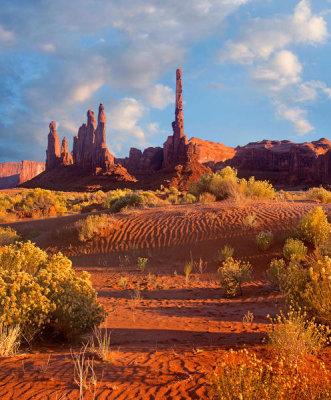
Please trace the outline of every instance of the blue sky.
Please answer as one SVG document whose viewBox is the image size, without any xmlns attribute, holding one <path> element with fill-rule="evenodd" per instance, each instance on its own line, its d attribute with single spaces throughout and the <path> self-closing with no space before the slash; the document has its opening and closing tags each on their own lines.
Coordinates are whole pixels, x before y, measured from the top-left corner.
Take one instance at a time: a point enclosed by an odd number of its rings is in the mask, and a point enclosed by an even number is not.
<svg viewBox="0 0 331 400">
<path fill-rule="evenodd" d="M 171 123 L 174 117 L 175 68 L 183 68 L 183 87 L 185 132 L 189 138 L 193 136 L 235 146 L 263 139 L 287 139 L 299 142 L 315 140 L 328 136 L 331 123 L 331 55 L 331 2 L 327 0 L 123 0 L 56 0 L 2 0 L 0 15 L 0 162 L 28 159 L 44 161 L 49 121 L 56 120 L 60 137 L 67 136 L 70 147 L 79 127 L 86 119 L 86 111 L 91 108 L 97 111 L 99 103 L 104 103 L 107 116 L 107 142 L 115 156 L 126 156 L 130 147 L 161 146 L 171 132 Z"/>
</svg>

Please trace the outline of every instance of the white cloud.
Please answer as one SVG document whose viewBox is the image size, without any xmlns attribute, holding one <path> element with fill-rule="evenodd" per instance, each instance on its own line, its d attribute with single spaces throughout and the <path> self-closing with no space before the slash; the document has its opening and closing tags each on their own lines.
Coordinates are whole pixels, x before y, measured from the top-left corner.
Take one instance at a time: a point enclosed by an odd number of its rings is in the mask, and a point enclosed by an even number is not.
<svg viewBox="0 0 331 400">
<path fill-rule="evenodd" d="M 220 54 L 220 62 L 229 61 L 245 64 L 252 64 L 255 59 L 262 59 L 266 60 L 270 57 L 272 53 L 291 44 L 307 43 L 312 44 L 321 43 L 328 38 L 327 24 L 323 17 L 319 16 L 313 15 L 310 6 L 310 2 L 306 0 L 302 0 L 296 7 L 293 15 L 288 15 L 266 19 L 260 19 L 253 20 L 251 24 L 243 29 L 239 41 L 234 41 L 230 40 L 226 42 L 225 47 Z"/>
<path fill-rule="evenodd" d="M 307 119 L 307 111 L 297 107 L 295 103 L 316 100 L 319 89 L 331 98 L 331 91 L 324 82 L 316 81 L 305 82 L 302 78 L 303 67 L 296 54 L 288 48 L 292 45 L 315 45 L 324 42 L 329 36 L 325 19 L 321 16 L 312 14 L 311 3 L 307 0 L 301 0 L 297 5 L 292 15 L 277 16 L 272 18 L 256 19 L 242 29 L 238 40 L 230 40 L 226 42 L 224 47 L 220 54 L 220 62 L 230 61 L 250 67 L 250 78 L 264 90 L 276 106 L 276 114 L 280 117 L 292 122 L 295 131 L 300 135 L 311 132 L 314 128 Z"/>
<path fill-rule="evenodd" d="M 96 91 L 103 85 L 103 81 L 99 80 L 96 80 L 98 81 L 87 83 L 88 84 L 79 85 L 73 89 L 71 93 L 69 95 L 69 102 L 72 103 L 76 103 L 83 102 L 89 99 L 93 94 Z"/>
<path fill-rule="evenodd" d="M 170 87 L 159 84 L 158 84 L 146 89 L 142 95 L 144 99 L 151 107 L 160 109 L 161 110 L 165 109 L 169 104 L 175 103 L 175 96 L 174 92 Z"/>
<path fill-rule="evenodd" d="M 41 50 L 47 53 L 51 53 L 55 52 L 56 48 L 54 44 L 50 43 L 43 43 L 45 44 L 41 44 L 40 47 Z"/>
<path fill-rule="evenodd" d="M 300 136 L 311 132 L 314 128 L 305 117 L 306 117 L 307 112 L 299 107 L 291 108 L 284 104 L 278 104 L 277 109 L 278 115 L 283 118 L 292 122 L 296 131 Z"/>
</svg>

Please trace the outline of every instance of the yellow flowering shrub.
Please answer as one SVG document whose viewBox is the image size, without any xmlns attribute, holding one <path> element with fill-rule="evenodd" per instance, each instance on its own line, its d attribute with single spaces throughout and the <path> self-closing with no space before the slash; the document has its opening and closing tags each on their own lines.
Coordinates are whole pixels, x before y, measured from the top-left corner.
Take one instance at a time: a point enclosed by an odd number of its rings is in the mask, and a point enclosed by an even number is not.
<svg viewBox="0 0 331 400">
<path fill-rule="evenodd" d="M 12 244 L 19 240 L 20 238 L 17 232 L 11 228 L 9 227 L 1 227 L 0 225 L 0 246 L 2 246 Z"/>
<path fill-rule="evenodd" d="M 211 372 L 208 377 L 209 389 L 209 398 L 213 400 L 298 400 L 306 399 L 315 400 L 329 399 L 331 395 L 331 374 L 323 362 L 317 359 L 302 359 L 295 361 L 282 357 L 277 358 L 272 364 L 267 362 L 246 350 L 236 351 L 230 350 L 217 362 L 216 366 Z"/>
<path fill-rule="evenodd" d="M 70 260 L 59 253 L 49 257 L 46 252 L 40 249 L 30 242 L 2 247 L 0 251 L 0 322 L 7 326 L 20 326 L 24 337 L 29 340 L 38 334 L 45 332 L 63 336 L 69 339 L 76 337 L 91 330 L 103 320 L 104 314 L 102 306 L 97 302 L 96 293 L 92 286 L 88 272 L 84 272 L 78 276 L 73 269 Z"/>
<path fill-rule="evenodd" d="M 323 207 L 316 207 L 311 211 L 304 216 L 300 221 L 296 231 L 296 234 L 300 239 L 313 244 L 316 248 L 317 247 L 328 239 L 331 233 L 331 224 L 328 222 L 327 217 L 322 208 Z"/>
</svg>

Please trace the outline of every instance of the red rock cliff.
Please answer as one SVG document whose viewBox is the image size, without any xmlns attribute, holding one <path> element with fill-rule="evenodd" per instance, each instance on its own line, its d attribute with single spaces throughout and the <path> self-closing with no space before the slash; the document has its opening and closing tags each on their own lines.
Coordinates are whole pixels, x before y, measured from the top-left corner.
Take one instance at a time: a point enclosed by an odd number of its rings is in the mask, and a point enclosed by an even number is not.
<svg viewBox="0 0 331 400">
<path fill-rule="evenodd" d="M 45 169 L 45 163 L 30 161 L 23 160 L 22 162 L 8 162 L 0 164 L 0 189 L 10 188 L 18 185 L 29 180 L 43 172 Z"/>
</svg>

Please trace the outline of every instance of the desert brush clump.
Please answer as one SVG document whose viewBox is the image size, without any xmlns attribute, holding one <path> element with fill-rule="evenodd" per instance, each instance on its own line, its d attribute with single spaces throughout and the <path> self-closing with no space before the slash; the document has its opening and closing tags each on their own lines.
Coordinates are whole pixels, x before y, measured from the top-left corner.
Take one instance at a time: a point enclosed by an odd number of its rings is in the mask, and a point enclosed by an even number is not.
<svg viewBox="0 0 331 400">
<path fill-rule="evenodd" d="M 217 201 L 223 200 L 229 198 L 239 199 L 240 198 L 261 199 L 272 200 L 276 196 L 275 191 L 270 183 L 266 181 L 256 181 L 253 176 L 249 180 L 237 178 L 237 170 L 228 166 L 221 170 L 214 173 L 204 175 L 196 182 L 192 184 L 189 189 L 189 192 L 197 197 L 204 193 L 209 193 L 215 196 Z"/>
<path fill-rule="evenodd" d="M 303 264 L 290 262 L 284 272 L 279 275 L 279 286 L 285 297 L 287 304 L 291 305 L 297 310 L 302 310 L 306 312 L 310 318 L 314 318 L 321 323 L 331 326 L 331 258 L 324 256 L 320 256 L 319 258 L 311 257 Z"/>
<path fill-rule="evenodd" d="M 234 252 L 234 248 L 228 245 L 225 245 L 222 249 L 218 251 L 217 256 L 217 261 L 220 262 L 226 261 L 228 258 L 233 257 Z"/>
<path fill-rule="evenodd" d="M 304 260 L 307 254 L 307 248 L 301 240 L 292 238 L 288 238 L 285 243 L 283 249 L 283 254 L 286 259 L 295 262 L 299 262 L 299 263 Z"/>
<path fill-rule="evenodd" d="M 294 232 L 295 236 L 302 240 L 312 244 L 317 247 L 324 242 L 327 241 L 330 236 L 331 230 L 331 224 L 328 222 L 327 217 L 321 206 L 315 208 L 303 216 Z"/>
<path fill-rule="evenodd" d="M 113 229 L 116 224 L 116 219 L 112 216 L 108 214 L 103 214 L 99 215 L 91 215 L 84 219 L 78 220 L 75 224 L 75 229 L 77 230 L 78 236 L 79 241 L 84 242 L 90 240 L 97 234 L 101 234 L 103 230 L 108 230 Z"/>
<path fill-rule="evenodd" d="M 312 188 L 307 191 L 304 197 L 308 200 L 314 201 L 320 203 L 327 204 L 331 203 L 331 191 L 327 190 L 322 187 L 318 187 L 320 188 Z"/>
<path fill-rule="evenodd" d="M 1 227 L 0 225 L 0 246 L 8 245 L 13 244 L 17 241 L 20 240 L 20 237 L 16 231 L 9 227 Z"/>
<path fill-rule="evenodd" d="M 207 377 L 209 392 L 209 398 L 213 400 L 299 400 L 307 399 L 312 400 L 326 400 L 330 398 L 331 394 L 331 376 L 330 372 L 322 361 L 315 359 L 307 361 L 306 359 L 293 360 L 280 357 L 271 363 L 267 362 L 260 358 L 255 354 L 245 349 L 237 351 L 229 350 L 215 366 Z"/>
<path fill-rule="evenodd" d="M 90 331 L 104 319 L 105 314 L 102 306 L 97 301 L 96 292 L 92 286 L 89 275 L 86 271 L 78 275 L 73 270 L 71 261 L 60 253 L 48 257 L 47 253 L 28 241 L 29 242 L 1 247 L 0 252 L 0 323 L 7 327 L 20 326 L 22 337 L 28 341 L 33 339 L 37 335 L 44 333 L 61 336 L 69 339 L 77 337 Z"/>
<path fill-rule="evenodd" d="M 190 193 L 186 193 L 188 194 L 185 194 L 182 198 L 180 202 L 182 204 L 192 204 L 197 202 L 197 197 Z"/>
<path fill-rule="evenodd" d="M 274 236 L 273 238 L 273 233 L 269 231 L 266 232 L 262 231 L 256 237 L 256 241 L 258 249 L 262 251 L 266 251 L 266 250 L 270 249 L 273 244 Z"/>
<path fill-rule="evenodd" d="M 276 258 L 271 260 L 270 265 L 266 272 L 266 277 L 272 285 L 276 287 L 277 288 L 279 288 L 280 282 L 282 278 L 286 271 L 286 264 L 284 260 L 285 259 L 276 259 Z"/>
<path fill-rule="evenodd" d="M 15 355 L 17 353 L 20 346 L 20 339 L 21 331 L 19 325 L 13 326 L 8 326 L 3 323 L 0 323 L 0 357 L 7 357 Z"/>
<path fill-rule="evenodd" d="M 251 277 L 252 266 L 249 262 L 245 262 L 240 260 L 236 260 L 230 257 L 223 262 L 221 266 L 218 270 L 220 281 L 223 291 L 224 297 L 233 297 L 237 295 L 238 291 L 240 292 L 240 295 L 242 295 L 242 283 L 249 281 Z"/>
<path fill-rule="evenodd" d="M 216 201 L 216 196 L 210 193 L 206 192 L 199 195 L 199 202 L 203 204 L 205 204 L 212 203 Z"/>
<path fill-rule="evenodd" d="M 309 319 L 306 313 L 301 311 L 290 308 L 290 310 L 285 314 L 282 312 L 274 318 L 270 318 L 272 325 L 272 330 L 268 334 L 269 345 L 271 346 L 274 352 L 288 358 L 297 359 L 307 355 L 317 355 L 323 347 L 325 347 L 328 343 L 328 335 L 330 334 L 330 330 L 326 326 L 318 324 L 313 320 Z"/>
<path fill-rule="evenodd" d="M 116 213 L 121 211 L 122 209 L 127 208 L 135 208 L 139 207 L 143 205 L 143 200 L 139 195 L 132 193 L 130 193 L 123 196 L 114 199 L 110 201 L 110 205 L 109 208 L 112 212 Z"/>
</svg>

